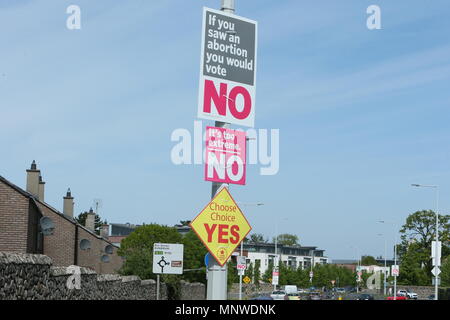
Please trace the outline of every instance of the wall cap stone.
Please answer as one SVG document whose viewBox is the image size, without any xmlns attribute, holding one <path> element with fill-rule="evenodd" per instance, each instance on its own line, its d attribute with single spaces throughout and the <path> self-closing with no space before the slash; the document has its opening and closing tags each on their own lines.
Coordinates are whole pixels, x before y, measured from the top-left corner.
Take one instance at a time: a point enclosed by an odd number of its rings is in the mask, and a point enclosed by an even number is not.
<svg viewBox="0 0 450 320">
<path fill-rule="evenodd" d="M 122 282 L 140 281 L 141 281 L 140 277 L 136 276 L 122 276 Z"/>
<path fill-rule="evenodd" d="M 141 285 L 151 285 L 156 283 L 156 281 L 152 279 L 146 279 L 148 280 L 143 280 L 141 281 Z"/>
<path fill-rule="evenodd" d="M 10 252 L 0 252 L 0 263 L 5 264 L 25 264 L 48 265 L 52 265 L 53 262 L 51 258 L 45 255 L 16 253 Z"/>
<path fill-rule="evenodd" d="M 69 267 L 51 267 L 51 275 L 56 277 L 59 276 L 63 276 L 72 275 L 74 271 L 70 271 Z M 85 267 L 73 266 L 75 267 L 79 267 L 80 269 L 80 274 L 90 275 L 94 275 L 97 273 L 93 270 Z"/>
<path fill-rule="evenodd" d="M 120 275 L 112 274 L 101 274 L 97 276 L 97 281 L 121 281 L 121 277 Z"/>
</svg>

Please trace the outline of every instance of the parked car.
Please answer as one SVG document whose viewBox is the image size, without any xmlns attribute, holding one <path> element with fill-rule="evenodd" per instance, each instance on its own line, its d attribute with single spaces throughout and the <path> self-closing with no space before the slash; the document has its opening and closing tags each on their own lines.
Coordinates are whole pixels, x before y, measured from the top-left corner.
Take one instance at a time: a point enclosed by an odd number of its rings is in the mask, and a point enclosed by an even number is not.
<svg viewBox="0 0 450 320">
<path fill-rule="evenodd" d="M 432 294 L 428 296 L 428 300 L 435 300 L 435 294 Z"/>
<path fill-rule="evenodd" d="M 306 289 L 300 288 L 299 287 L 298 292 L 300 294 L 305 293 L 308 291 Z"/>
<path fill-rule="evenodd" d="M 394 296 L 390 296 L 385 300 L 403 300 L 407 300 L 407 297 L 405 296 L 399 296 L 395 297 L 395 299 L 394 298 Z"/>
<path fill-rule="evenodd" d="M 336 292 L 340 294 L 344 294 L 346 292 L 344 288 L 336 288 Z"/>
<path fill-rule="evenodd" d="M 284 291 L 288 294 L 293 293 L 297 293 L 298 291 L 298 290 L 296 285 L 285 285 L 284 287 Z"/>
<path fill-rule="evenodd" d="M 319 292 L 310 292 L 309 296 L 309 300 L 321 300 L 321 297 Z"/>
<path fill-rule="evenodd" d="M 273 291 L 271 295 L 269 296 L 274 300 L 289 300 L 288 296 L 285 291 L 281 290 L 276 290 L 278 291 Z"/>
<path fill-rule="evenodd" d="M 273 300 L 273 298 L 269 296 L 261 295 L 256 297 L 255 297 L 249 300 Z"/>
<path fill-rule="evenodd" d="M 300 298 L 300 294 L 298 293 L 288 293 L 288 300 L 301 300 Z"/>
<path fill-rule="evenodd" d="M 402 296 L 407 297 L 407 291 L 405 290 L 398 290 L 397 292 L 397 296 Z"/>
<path fill-rule="evenodd" d="M 417 293 L 415 293 L 412 291 L 408 289 L 406 291 L 408 292 L 406 293 L 408 298 L 411 299 L 417 300 L 418 298 L 418 297 Z"/>
<path fill-rule="evenodd" d="M 374 300 L 374 296 L 370 294 L 360 294 L 357 298 L 356 300 Z"/>
</svg>

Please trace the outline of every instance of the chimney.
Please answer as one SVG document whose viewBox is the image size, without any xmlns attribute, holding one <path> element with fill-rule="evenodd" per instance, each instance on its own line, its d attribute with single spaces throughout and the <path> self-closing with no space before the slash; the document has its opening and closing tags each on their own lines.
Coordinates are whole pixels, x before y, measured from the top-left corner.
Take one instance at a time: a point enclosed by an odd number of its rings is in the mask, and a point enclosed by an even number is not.
<svg viewBox="0 0 450 320">
<path fill-rule="evenodd" d="M 106 238 L 106 240 L 109 236 L 109 226 L 108 224 L 104 224 L 101 226 L 100 233 L 101 237 Z"/>
<path fill-rule="evenodd" d="M 87 214 L 86 220 L 85 223 L 85 227 L 93 232 L 95 232 L 95 214 L 92 209 L 91 207 L 90 210 Z"/>
<path fill-rule="evenodd" d="M 39 198 L 39 182 L 40 170 L 38 170 L 34 159 L 29 170 L 26 170 L 27 174 L 27 178 L 26 191 L 30 193 L 36 197 Z"/>
<path fill-rule="evenodd" d="M 75 199 L 71 196 L 71 192 L 70 188 L 69 188 L 66 195 L 63 199 L 63 213 L 68 216 L 73 217 L 74 207 L 74 203 L 73 199 Z"/>
<path fill-rule="evenodd" d="M 43 202 L 44 202 L 45 188 L 45 183 L 42 179 L 42 177 L 43 176 L 39 175 L 39 182 L 38 195 L 39 195 L 38 199 Z"/>
</svg>

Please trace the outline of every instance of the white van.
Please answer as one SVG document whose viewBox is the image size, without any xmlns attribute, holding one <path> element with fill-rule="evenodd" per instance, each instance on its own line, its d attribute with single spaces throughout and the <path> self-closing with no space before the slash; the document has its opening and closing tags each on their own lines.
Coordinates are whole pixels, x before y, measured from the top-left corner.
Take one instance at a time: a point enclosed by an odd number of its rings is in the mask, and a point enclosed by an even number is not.
<svg viewBox="0 0 450 320">
<path fill-rule="evenodd" d="M 285 285 L 284 287 L 284 291 L 287 293 L 285 294 L 298 293 L 298 290 L 296 285 Z"/>
</svg>

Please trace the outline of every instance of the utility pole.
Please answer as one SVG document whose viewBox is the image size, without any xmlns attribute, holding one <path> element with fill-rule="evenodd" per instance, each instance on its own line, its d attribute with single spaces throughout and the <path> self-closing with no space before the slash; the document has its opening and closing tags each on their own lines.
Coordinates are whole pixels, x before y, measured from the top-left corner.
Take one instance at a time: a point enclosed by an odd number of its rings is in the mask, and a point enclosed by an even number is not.
<svg viewBox="0 0 450 320">
<path fill-rule="evenodd" d="M 214 258 L 209 260 L 208 267 L 207 292 L 207 300 L 227 300 L 227 267 L 226 263 L 223 267 L 219 265 Z M 228 13 L 234 13 L 234 0 L 221 0 L 221 10 Z M 227 186 L 227 184 L 212 182 L 212 189 L 211 200 L 221 188 L 221 186 Z M 229 123 L 221 122 L 216 120 L 215 125 L 216 127 L 225 128 L 229 128 Z"/>
</svg>

